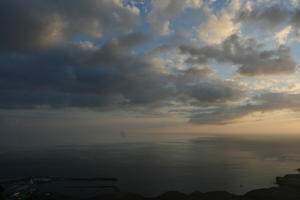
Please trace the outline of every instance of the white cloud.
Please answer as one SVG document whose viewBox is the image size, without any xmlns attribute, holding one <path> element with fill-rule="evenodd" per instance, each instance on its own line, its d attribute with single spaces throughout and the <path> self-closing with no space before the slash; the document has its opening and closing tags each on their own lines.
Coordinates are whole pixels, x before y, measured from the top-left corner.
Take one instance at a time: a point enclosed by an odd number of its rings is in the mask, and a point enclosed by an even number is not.
<svg viewBox="0 0 300 200">
<path fill-rule="evenodd" d="M 200 26 L 195 28 L 196 31 L 197 29 L 199 39 L 209 44 L 218 44 L 220 43 L 229 36 L 233 34 L 239 29 L 239 25 L 235 24 L 232 20 L 231 16 L 225 14 L 221 16 L 217 16 L 213 14 L 211 14 L 205 23 Z"/>
<path fill-rule="evenodd" d="M 285 44 L 287 42 L 288 38 L 288 37 L 293 30 L 293 27 L 290 25 L 286 27 L 280 31 L 276 33 L 274 37 L 276 41 L 280 44 Z"/>
<path fill-rule="evenodd" d="M 239 4 L 241 4 L 239 0 L 232 0 L 228 5 L 228 7 L 226 7 L 218 14 L 212 13 L 212 11 L 208 9 L 207 14 L 207 19 L 204 23 L 199 26 L 194 28 L 198 34 L 199 39 L 209 44 L 218 44 L 220 43 L 229 36 L 235 33 L 239 30 L 241 24 L 234 22 L 233 18 L 234 18 L 236 12 L 240 9 L 241 5 Z"/>
<path fill-rule="evenodd" d="M 299 6 L 300 1 L 298 0 L 291 0 L 291 4 L 294 6 Z"/>
<path fill-rule="evenodd" d="M 187 7 L 194 8 L 200 8 L 202 4 L 202 0 L 186 0 L 187 4 Z"/>
</svg>

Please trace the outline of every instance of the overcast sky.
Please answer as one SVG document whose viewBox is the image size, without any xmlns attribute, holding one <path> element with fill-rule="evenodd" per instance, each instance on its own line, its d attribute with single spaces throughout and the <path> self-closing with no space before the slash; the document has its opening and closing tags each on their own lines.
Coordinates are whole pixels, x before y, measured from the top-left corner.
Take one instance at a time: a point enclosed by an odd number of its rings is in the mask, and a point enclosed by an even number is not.
<svg viewBox="0 0 300 200">
<path fill-rule="evenodd" d="M 61 138 L 68 134 L 76 135 L 84 133 L 101 134 L 129 132 L 237 132 L 297 132 L 300 112 L 299 46 L 300 38 L 300 0 L 122 0 L 0 0 L 0 22 L 2 26 L 0 33 L 0 114 L 1 132 L 6 140 L 11 142 L 29 135 L 42 135 L 48 138 Z"/>
</svg>

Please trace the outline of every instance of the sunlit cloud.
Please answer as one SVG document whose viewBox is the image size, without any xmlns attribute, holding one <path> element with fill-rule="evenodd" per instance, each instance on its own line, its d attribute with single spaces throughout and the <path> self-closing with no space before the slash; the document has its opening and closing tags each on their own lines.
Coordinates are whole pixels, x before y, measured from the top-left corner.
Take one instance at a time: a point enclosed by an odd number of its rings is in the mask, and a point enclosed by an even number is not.
<svg viewBox="0 0 300 200">
<path fill-rule="evenodd" d="M 65 0 L 59 1 L 43 0 L 38 2 L 30 0 L 25 3 L 15 0 L 2 0 L 0 4 L 0 21 L 3 27 L 0 32 L 0 96 L 0 109 L 7 111 L 54 110 L 68 112 L 73 109 L 91 110 L 99 113 L 124 112 L 131 116 L 158 116 L 165 119 L 172 117 L 178 121 L 200 125 L 213 124 L 221 125 L 239 122 L 250 116 L 260 113 L 280 112 L 284 111 L 298 113 L 300 109 L 300 84 L 298 78 L 299 59 L 294 55 L 299 52 L 300 14 L 299 1 L 250 1 L 244 0 L 218 1 L 182 0 L 123 1 L 119 0 Z"/>
</svg>

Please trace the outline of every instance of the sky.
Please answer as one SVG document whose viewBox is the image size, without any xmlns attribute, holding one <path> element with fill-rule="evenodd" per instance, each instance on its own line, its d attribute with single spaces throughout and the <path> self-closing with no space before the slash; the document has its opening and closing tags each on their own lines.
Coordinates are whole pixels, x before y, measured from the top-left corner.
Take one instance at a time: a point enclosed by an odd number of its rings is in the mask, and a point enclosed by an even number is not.
<svg viewBox="0 0 300 200">
<path fill-rule="evenodd" d="M 79 141 L 92 135 L 98 135 L 134 133 L 268 133 L 297 133 L 299 129 L 300 101 L 299 57 L 300 49 L 300 0 L 294 0 L 53 0 L 0 0 L 0 7 L 0 76 L 0 134 L 6 143 L 22 142 L 26 138 L 39 138 L 43 140 L 74 138 Z"/>
</svg>

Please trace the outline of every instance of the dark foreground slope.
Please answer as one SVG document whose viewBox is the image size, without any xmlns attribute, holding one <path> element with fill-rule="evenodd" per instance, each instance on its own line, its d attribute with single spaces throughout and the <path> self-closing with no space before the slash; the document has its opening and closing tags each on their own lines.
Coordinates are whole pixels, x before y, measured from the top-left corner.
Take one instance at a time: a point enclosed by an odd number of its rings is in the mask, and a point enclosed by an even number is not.
<svg viewBox="0 0 300 200">
<path fill-rule="evenodd" d="M 128 193 L 120 192 L 108 195 L 91 198 L 86 200 L 300 200 L 300 174 L 290 174 L 283 177 L 277 177 L 276 179 L 277 187 L 258 189 L 250 191 L 243 195 L 237 195 L 233 194 L 223 191 L 216 191 L 203 193 L 197 191 L 190 194 L 186 194 L 174 191 L 167 192 L 157 197 L 151 198 L 144 197 L 141 195 L 133 193 Z M 69 198 L 56 195 L 53 194 L 49 196 L 37 195 L 33 195 L 26 199 L 31 200 L 78 200 L 75 198 Z"/>
</svg>

